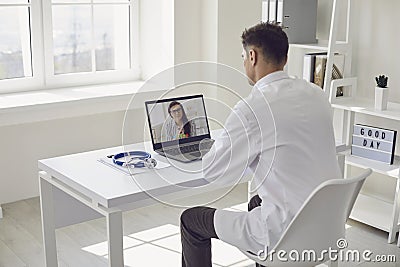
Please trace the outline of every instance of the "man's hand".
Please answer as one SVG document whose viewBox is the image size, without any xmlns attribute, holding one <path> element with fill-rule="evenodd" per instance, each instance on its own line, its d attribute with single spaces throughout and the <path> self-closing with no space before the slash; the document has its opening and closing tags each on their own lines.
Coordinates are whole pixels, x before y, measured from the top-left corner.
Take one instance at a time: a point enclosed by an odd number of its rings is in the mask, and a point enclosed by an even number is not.
<svg viewBox="0 0 400 267">
<path fill-rule="evenodd" d="M 209 152 L 215 141 L 215 140 L 207 138 L 201 140 L 199 144 L 199 150 L 201 154 L 202 157 Z"/>
</svg>

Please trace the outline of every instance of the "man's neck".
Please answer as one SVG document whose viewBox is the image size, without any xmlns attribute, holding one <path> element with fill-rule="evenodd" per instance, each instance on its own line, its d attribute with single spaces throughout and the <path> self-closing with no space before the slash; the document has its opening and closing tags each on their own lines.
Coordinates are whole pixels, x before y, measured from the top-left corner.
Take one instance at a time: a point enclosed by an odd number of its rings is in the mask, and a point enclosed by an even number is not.
<svg viewBox="0 0 400 267">
<path fill-rule="evenodd" d="M 256 70 L 255 77 L 255 83 L 264 77 L 272 73 L 279 71 L 283 71 L 283 68 L 273 67 L 266 67 L 264 68 L 260 68 L 260 70 Z"/>
</svg>

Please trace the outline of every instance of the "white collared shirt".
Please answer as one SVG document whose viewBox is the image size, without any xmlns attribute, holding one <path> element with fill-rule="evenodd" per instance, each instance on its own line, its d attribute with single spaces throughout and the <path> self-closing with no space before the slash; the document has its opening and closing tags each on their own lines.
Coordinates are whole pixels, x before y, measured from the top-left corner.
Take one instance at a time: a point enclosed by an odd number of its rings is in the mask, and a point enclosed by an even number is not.
<svg viewBox="0 0 400 267">
<path fill-rule="evenodd" d="M 220 239 L 245 251 L 249 250 L 256 253 L 267 246 L 272 249 L 305 200 L 318 185 L 327 180 L 341 177 L 337 161 L 332 120 L 332 109 L 324 92 L 318 87 L 300 79 L 290 78 L 283 70 L 266 75 L 256 83 L 248 97 L 238 102 L 225 123 L 225 131 L 216 140 L 212 150 L 203 159 L 203 174 L 208 181 L 227 185 L 239 182 L 247 168 L 254 173 L 253 180 L 257 193 L 262 198 L 262 205 L 249 212 L 237 212 L 217 210 L 214 219 L 215 230 Z"/>
</svg>

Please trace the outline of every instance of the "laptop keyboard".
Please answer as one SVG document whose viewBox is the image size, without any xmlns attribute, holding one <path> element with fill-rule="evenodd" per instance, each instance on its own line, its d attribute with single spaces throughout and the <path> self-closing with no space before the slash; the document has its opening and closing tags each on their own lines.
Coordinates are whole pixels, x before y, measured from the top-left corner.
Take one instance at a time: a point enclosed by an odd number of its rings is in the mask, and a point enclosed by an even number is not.
<svg viewBox="0 0 400 267">
<path fill-rule="evenodd" d="M 193 152 L 188 155 L 195 157 L 195 158 L 199 158 L 203 155 L 198 151 L 197 152 Z"/>
<path fill-rule="evenodd" d="M 192 152 L 194 152 L 193 154 L 198 154 L 199 157 L 201 154 L 199 151 L 199 143 L 195 144 L 179 147 L 172 148 L 164 151 L 166 154 L 173 155 L 175 156 L 181 154 L 188 154 L 188 153 L 192 154 Z"/>
<path fill-rule="evenodd" d="M 158 151 L 160 154 L 173 159 L 184 162 L 187 162 L 195 160 L 200 159 L 210 150 L 212 145 L 215 141 L 211 139 L 207 142 L 201 142 L 189 144 L 185 144 L 185 145 L 180 147 L 178 146 L 169 147 Z"/>
<path fill-rule="evenodd" d="M 199 151 L 199 144 L 192 144 L 194 145 L 189 145 L 181 147 L 181 149 L 180 149 L 183 154 L 193 152 Z"/>
<path fill-rule="evenodd" d="M 169 155 L 173 155 L 175 156 L 181 154 L 181 152 L 179 148 L 174 148 L 172 149 L 164 150 L 164 153 Z"/>
</svg>

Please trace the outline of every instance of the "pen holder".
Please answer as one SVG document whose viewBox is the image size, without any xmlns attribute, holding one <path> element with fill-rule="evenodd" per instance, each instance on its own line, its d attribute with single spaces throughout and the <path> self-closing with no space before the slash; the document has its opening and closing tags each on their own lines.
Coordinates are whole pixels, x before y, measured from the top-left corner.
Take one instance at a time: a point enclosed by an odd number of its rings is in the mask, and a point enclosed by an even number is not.
<svg viewBox="0 0 400 267">
<path fill-rule="evenodd" d="M 375 109 L 378 110 L 386 110 L 387 108 L 389 88 L 387 88 L 375 87 Z"/>
</svg>

